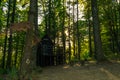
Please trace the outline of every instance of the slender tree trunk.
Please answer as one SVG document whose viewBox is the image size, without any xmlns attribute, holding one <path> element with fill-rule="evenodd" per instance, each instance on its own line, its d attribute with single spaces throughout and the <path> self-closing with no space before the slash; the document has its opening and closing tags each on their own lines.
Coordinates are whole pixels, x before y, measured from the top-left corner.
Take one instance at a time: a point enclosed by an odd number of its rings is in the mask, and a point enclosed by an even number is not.
<svg viewBox="0 0 120 80">
<path fill-rule="evenodd" d="M 98 62 L 104 60 L 105 59 L 102 47 L 102 43 L 100 33 L 100 25 L 99 20 L 98 13 L 97 0 L 91 0 L 92 9 L 93 23 L 93 28 L 94 38 L 95 52 L 95 57 Z"/>
<path fill-rule="evenodd" d="M 91 24 L 90 19 L 88 23 L 89 31 L 89 54 L 91 58 L 93 56 L 92 47 L 92 43 L 91 36 L 92 38 L 91 31 Z"/>
<path fill-rule="evenodd" d="M 70 36 L 71 31 L 70 20 L 69 18 L 69 24 L 68 33 L 69 43 L 68 41 L 69 49 L 69 63 L 71 60 L 71 36 L 70 38 L 71 34 Z"/>
<path fill-rule="evenodd" d="M 71 27 L 70 20 L 71 22 L 70 17 L 70 4 L 69 7 L 69 14 L 68 27 L 68 34 L 69 42 L 68 40 L 69 50 L 69 64 L 71 60 Z M 70 0 L 69 1 L 70 3 Z"/>
<path fill-rule="evenodd" d="M 51 14 L 52 16 L 51 11 L 51 3 L 52 5 L 51 0 L 49 0 L 49 5 L 48 6 L 49 10 L 48 19 L 48 26 L 47 33 L 50 34 L 51 32 L 50 33 L 51 29 L 51 22 L 52 24 L 51 18 Z"/>
<path fill-rule="evenodd" d="M 75 14 L 74 10 L 75 12 L 74 7 L 76 5 L 73 5 L 73 54 L 75 58 L 76 56 L 75 52 L 76 54 L 76 48 L 75 50 L 76 46 L 76 41 L 75 43 L 76 39 L 76 31 L 75 20 L 74 21 L 75 17 L 75 16 L 74 12 Z"/>
<path fill-rule="evenodd" d="M 66 60 L 65 58 L 66 46 L 66 44 L 65 39 L 66 41 L 65 36 L 65 26 L 64 28 L 65 24 L 65 9 L 64 2 L 65 4 L 64 0 L 63 1 L 63 17 L 62 30 L 62 38 L 63 50 L 63 60 L 64 64 Z"/>
<path fill-rule="evenodd" d="M 120 35 L 120 3 L 117 4 L 119 4 L 118 9 L 118 35 Z M 118 36 L 119 41 L 119 45 L 120 47 L 120 36 Z M 119 48 L 119 49 L 120 49 L 120 48 Z"/>
<path fill-rule="evenodd" d="M 114 6 L 114 8 L 113 13 L 115 18 L 114 21 L 114 26 L 113 30 L 114 30 L 115 41 L 117 49 L 117 53 L 119 54 L 120 53 L 120 49 L 119 38 L 119 34 L 118 36 L 119 29 L 118 31 L 119 28 L 118 23 L 119 23 L 118 19 L 119 21 L 118 15 L 118 11 L 116 10 L 118 10 L 116 6 Z"/>
<path fill-rule="evenodd" d="M 78 8 L 78 3 L 77 6 L 77 25 L 76 23 L 77 29 L 77 41 L 78 49 L 77 54 L 78 52 L 78 58 L 80 62 L 80 53 L 81 49 L 80 40 L 80 34 L 78 24 L 78 16 L 79 18 L 78 11 L 79 13 Z M 77 0 L 77 4 L 78 2 L 78 0 Z"/>
<path fill-rule="evenodd" d="M 14 61 L 14 66 L 16 67 L 17 62 L 18 52 L 19 40 L 20 38 L 18 34 L 17 35 L 17 39 L 18 39 L 16 43 L 16 48 Z"/>
<path fill-rule="evenodd" d="M 113 26 L 114 25 L 110 24 L 114 22 L 110 21 L 108 23 L 109 29 L 109 31 L 111 42 L 112 47 L 111 45 L 112 48 L 112 52 L 115 53 L 116 49 L 115 51 L 115 40 L 114 42 L 115 38 L 114 40 L 113 29 L 112 30 Z"/>
<path fill-rule="evenodd" d="M 91 31 L 92 33 L 91 29 L 92 30 L 91 20 L 90 19 L 90 10 L 88 6 L 88 12 L 87 10 L 88 14 L 87 12 L 88 18 L 88 22 L 89 34 L 89 56 L 92 57 L 93 57 L 92 46 L 92 42 L 91 38 L 92 36 Z M 89 4 L 88 3 L 88 5 L 89 5 Z"/>
<path fill-rule="evenodd" d="M 12 33 L 10 29 L 10 35 L 9 40 L 8 51 L 7 64 L 6 68 L 7 66 L 7 68 L 11 68 L 12 64 L 11 66 L 12 58 Z M 16 0 L 13 1 L 13 5 L 12 18 L 11 23 L 14 23 L 15 17 L 16 4 Z"/>
<path fill-rule="evenodd" d="M 2 68 L 5 68 L 5 62 L 6 52 L 7 40 L 8 31 L 6 29 L 5 34 L 5 41 L 4 39 L 5 43 L 4 41 L 4 47 L 2 59 Z"/>
<path fill-rule="evenodd" d="M 11 5 L 9 4 L 11 4 L 11 0 L 9 0 L 8 5 L 7 20 L 7 22 L 5 34 L 5 41 L 4 39 L 5 43 L 4 41 L 4 47 L 2 60 L 2 68 L 5 68 L 5 64 L 6 52 L 7 46 L 7 42 L 8 36 L 7 38 L 8 34 L 8 28 L 10 20 L 10 9 Z"/>
<path fill-rule="evenodd" d="M 71 37 L 70 33 L 71 29 L 70 31 L 70 25 L 69 27 L 68 30 L 69 28 L 68 34 L 69 32 L 68 38 L 69 36 L 69 44 L 68 42 L 69 46 L 69 63 L 71 60 L 71 40 L 70 35 Z"/>
</svg>

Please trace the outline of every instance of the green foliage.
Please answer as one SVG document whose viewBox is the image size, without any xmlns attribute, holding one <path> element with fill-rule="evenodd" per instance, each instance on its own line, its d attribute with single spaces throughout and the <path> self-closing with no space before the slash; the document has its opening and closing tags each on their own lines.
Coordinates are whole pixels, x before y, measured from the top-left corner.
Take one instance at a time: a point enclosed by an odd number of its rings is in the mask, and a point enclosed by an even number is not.
<svg viewBox="0 0 120 80">
<path fill-rule="evenodd" d="M 0 77 L 1 75 L 0 80 L 5 80 L 4 78 L 4 74 L 5 76 L 7 74 L 7 70 L 5 69 L 0 68 Z"/>
<path fill-rule="evenodd" d="M 0 68 L 0 76 L 2 75 L 2 77 L 0 77 L 0 79 L 1 80 L 18 80 L 18 70 L 14 67 L 12 67 L 11 70 L 5 69 Z"/>
<path fill-rule="evenodd" d="M 7 70 L 5 69 L 0 68 L 0 74 L 6 74 L 7 72 Z"/>
<path fill-rule="evenodd" d="M 84 51 L 81 55 L 81 60 L 89 60 L 90 58 L 88 50 L 84 50 Z"/>
<path fill-rule="evenodd" d="M 8 78 L 11 80 L 18 80 L 18 70 L 14 67 L 13 66 L 11 70 L 8 70 Z"/>
<path fill-rule="evenodd" d="M 88 24 L 88 20 L 89 18 L 91 22 L 90 26 L 93 27 L 92 24 L 91 15 L 91 1 L 89 0 L 77 0 L 79 1 L 75 0 L 69 2 L 69 0 L 51 0 L 51 4 L 52 3 L 51 5 L 48 0 L 39 0 L 38 4 L 42 6 L 39 7 L 40 9 L 41 14 L 37 14 L 39 15 L 41 19 L 41 23 L 39 25 L 39 30 L 40 38 L 42 38 L 44 36 L 46 27 L 48 28 L 49 27 L 50 36 L 54 42 L 58 44 L 57 45 L 63 46 L 62 43 L 63 33 L 65 33 L 64 37 L 66 42 L 66 61 L 69 62 L 68 57 L 69 59 L 68 40 L 68 36 L 70 35 L 71 47 L 72 47 L 71 52 L 71 58 L 72 58 L 70 62 L 75 62 L 79 61 L 77 57 L 73 55 L 74 51 L 72 50 L 74 50 L 73 46 L 75 45 L 75 54 L 78 56 L 79 53 L 77 53 L 78 48 L 77 43 L 78 45 L 77 38 L 78 36 L 76 35 L 80 35 L 80 41 L 81 53 L 80 51 L 81 60 L 89 59 L 89 42 L 88 38 L 89 38 Z M 114 35 L 111 35 L 111 32 L 113 32 L 117 34 L 118 38 L 118 42 L 120 42 L 120 35 L 119 37 L 120 31 L 120 15 L 120 4 L 116 3 L 113 3 L 112 0 L 99 0 L 98 3 L 99 9 L 99 13 L 101 34 L 101 38 L 103 43 L 103 47 L 105 54 L 106 57 L 110 59 L 115 59 L 115 58 L 119 59 L 120 57 L 120 55 L 118 55 L 118 51 L 117 46 L 115 42 L 116 42 Z M 18 63 L 20 63 L 21 58 L 24 46 L 25 39 L 26 33 L 13 33 L 13 44 L 12 42 L 13 53 L 12 60 L 16 59 L 14 58 L 15 54 L 19 54 L 18 55 L 17 57 L 18 59 L 17 65 L 19 66 Z M 6 18 L 8 10 L 7 7 L 8 5 L 7 0 L 3 0 L 1 3 L 0 8 L 0 33 L 4 33 L 2 34 L 0 34 L 0 50 L 2 50 L 3 50 L 4 46 L 5 31 L 7 18 Z M 30 0 L 17 0 L 15 20 L 15 22 L 25 21 L 28 19 L 29 3 Z M 68 10 L 69 6 L 65 6 L 67 2 L 71 7 L 75 6 L 74 7 L 78 4 L 84 5 L 84 20 L 73 21 L 73 13 L 69 14 L 67 10 Z M 14 77 L 10 77 L 13 78 L 17 75 L 14 74 L 18 72 L 17 71 L 14 67 L 10 72 L 9 70 L 9 75 Z M 94 53 L 93 38 L 92 36 L 92 38 L 92 49 Z M 76 27 L 77 25 L 78 22 L 79 33 L 77 33 Z M 115 52 L 110 48 L 114 46 L 115 48 Z M 4 70 L 0 70 L 0 73 L 4 73 Z M 68 30 L 70 27 L 70 34 L 69 33 L 68 35 Z M 92 35 L 93 30 L 91 28 L 91 33 Z M 16 49 L 18 49 L 18 52 L 16 53 Z M 73 45 L 73 43 L 75 39 L 75 43 Z M 1 54 L 2 56 L 2 51 L 1 51 L 0 56 Z M 74 14 L 76 14 L 76 10 L 75 12 Z M 1 60 L 0 62 L 2 62 L 2 59 Z M 7 48 L 8 50 L 8 45 Z M 70 21 L 69 20 L 70 17 Z M 114 29 L 115 27 L 115 31 Z M 113 43 L 112 41 L 113 39 Z"/>
</svg>

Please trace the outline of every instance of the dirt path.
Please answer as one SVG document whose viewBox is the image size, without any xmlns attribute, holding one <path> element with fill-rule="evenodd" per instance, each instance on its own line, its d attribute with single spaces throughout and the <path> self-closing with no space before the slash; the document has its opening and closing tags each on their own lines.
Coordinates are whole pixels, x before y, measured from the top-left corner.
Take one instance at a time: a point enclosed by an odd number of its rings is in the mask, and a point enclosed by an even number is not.
<svg viewBox="0 0 120 80">
<path fill-rule="evenodd" d="M 73 66 L 66 65 L 62 66 L 55 66 L 43 68 L 43 72 L 39 74 L 35 74 L 35 76 L 34 76 L 36 80 L 120 80 L 120 64 L 118 63 L 105 63 L 101 64 L 86 64 L 85 66 L 81 66 L 78 64 L 76 64 Z"/>
</svg>

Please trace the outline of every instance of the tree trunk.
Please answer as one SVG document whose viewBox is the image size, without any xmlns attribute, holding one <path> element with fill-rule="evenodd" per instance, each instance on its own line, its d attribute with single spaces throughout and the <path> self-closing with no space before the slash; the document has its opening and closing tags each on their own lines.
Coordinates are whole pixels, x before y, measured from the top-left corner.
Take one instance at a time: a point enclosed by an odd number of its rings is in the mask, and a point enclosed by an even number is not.
<svg viewBox="0 0 120 80">
<path fill-rule="evenodd" d="M 89 32 L 89 56 L 92 57 L 93 57 L 92 44 L 92 38 L 91 40 L 92 36 L 91 31 L 92 33 L 91 29 L 92 31 L 92 27 L 90 17 L 90 11 L 89 7 L 90 7 L 88 3 L 89 8 L 88 6 L 88 8 L 87 13 L 88 17 L 87 16 L 88 22 L 87 21 L 88 25 L 89 30 L 88 28 Z"/>
<path fill-rule="evenodd" d="M 95 57 L 98 62 L 101 61 L 103 61 L 105 59 L 102 47 L 102 43 L 100 33 L 100 25 L 99 20 L 98 13 L 97 0 L 91 0 L 92 10 L 93 24 L 93 28 L 94 38 L 95 52 Z"/>
<path fill-rule="evenodd" d="M 19 47 L 18 49 L 19 43 L 19 41 L 20 37 L 18 33 L 17 35 L 17 39 L 18 39 L 16 43 L 16 47 L 14 59 L 14 65 L 17 69 L 16 63 L 17 64 L 18 52 Z"/>
<path fill-rule="evenodd" d="M 71 22 L 70 13 L 70 9 L 69 10 L 69 14 L 68 27 L 68 37 L 69 41 L 68 39 L 69 51 L 69 64 L 71 60 L 71 27 L 70 20 Z M 70 4 L 69 7 L 70 8 Z M 70 3 L 70 0 L 69 1 Z"/>
<path fill-rule="evenodd" d="M 64 64 L 66 60 L 65 57 L 66 48 L 66 44 L 65 31 L 65 26 L 64 28 L 65 24 L 65 5 L 64 7 L 65 1 L 63 0 L 63 17 L 62 30 L 62 38 L 63 50 L 63 60 Z"/>
<path fill-rule="evenodd" d="M 10 36 L 8 42 L 9 40 L 8 51 L 7 62 L 7 66 L 6 67 L 10 69 L 11 68 L 12 56 L 12 34 L 10 29 Z M 16 4 L 16 0 L 13 1 L 13 5 L 12 18 L 11 23 L 14 23 L 15 14 Z"/>
<path fill-rule="evenodd" d="M 74 21 L 75 17 L 75 12 L 74 8 L 75 10 L 75 5 L 73 5 L 73 15 L 72 13 L 73 17 L 73 54 L 76 59 L 76 31 L 75 20 Z"/>
<path fill-rule="evenodd" d="M 23 78 L 19 77 L 21 78 L 21 80 L 25 78 L 26 75 L 28 79 L 28 76 L 30 79 L 30 75 L 32 71 L 36 66 L 36 59 L 35 61 L 36 57 L 36 53 L 35 55 L 37 49 L 35 45 L 34 49 L 35 47 L 35 50 L 33 50 L 33 45 L 32 47 L 33 44 L 32 43 L 34 32 L 35 29 L 32 29 L 36 27 L 33 27 L 37 25 L 37 21 L 36 23 L 37 19 L 36 21 L 37 15 L 36 16 L 37 12 L 37 0 L 30 0 L 30 5 L 28 20 L 31 24 L 30 28 L 31 26 L 31 28 L 27 30 L 26 37 L 25 45 L 24 52 L 21 64 L 20 70 L 20 74 L 22 77 Z"/>
<path fill-rule="evenodd" d="M 48 20 L 48 24 L 47 28 L 48 26 L 47 33 L 48 34 L 52 33 L 51 32 L 51 22 L 52 24 L 51 18 L 51 14 L 52 16 L 51 11 L 51 3 L 52 5 L 51 0 L 49 0 L 48 11 L 49 9 Z"/>
<path fill-rule="evenodd" d="M 91 36 L 92 38 L 91 29 L 91 23 L 89 19 L 88 23 L 89 31 L 89 53 L 90 57 L 93 57 L 92 44 Z"/>
<path fill-rule="evenodd" d="M 7 48 L 7 42 L 8 36 L 7 38 L 8 34 L 8 29 L 10 18 L 10 8 L 11 0 L 9 0 L 8 7 L 7 20 L 7 22 L 5 34 L 5 41 L 4 39 L 5 43 L 4 41 L 4 47 L 2 60 L 2 68 L 5 68 L 5 61 Z"/>
<path fill-rule="evenodd" d="M 69 30 L 68 30 L 68 33 L 69 33 L 68 37 L 69 37 L 69 42 L 68 42 L 68 45 L 69 45 L 69 62 L 71 61 L 71 37 L 70 37 L 71 35 L 70 35 L 70 32 L 71 31 L 70 28 L 68 28 Z M 69 26 L 70 27 L 70 26 Z"/>
<path fill-rule="evenodd" d="M 78 16 L 79 18 L 78 11 L 79 13 L 78 8 L 78 3 L 77 6 L 77 25 L 76 23 L 77 31 L 77 39 L 78 51 L 77 50 L 78 54 L 78 58 L 80 62 L 80 53 L 81 49 L 80 38 L 80 34 L 78 24 Z M 78 0 L 77 0 L 77 4 L 78 2 Z"/>
</svg>

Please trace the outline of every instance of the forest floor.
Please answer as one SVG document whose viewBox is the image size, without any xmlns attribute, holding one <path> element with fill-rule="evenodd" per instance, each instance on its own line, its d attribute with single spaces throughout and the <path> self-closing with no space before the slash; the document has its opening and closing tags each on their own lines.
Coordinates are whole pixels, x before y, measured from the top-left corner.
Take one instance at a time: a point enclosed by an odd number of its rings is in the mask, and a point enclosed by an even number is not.
<svg viewBox="0 0 120 80">
<path fill-rule="evenodd" d="M 98 64 L 94 63 L 90 62 L 92 63 L 87 63 L 83 66 L 82 66 L 79 64 L 78 63 L 73 65 L 74 66 L 67 65 L 63 65 L 55 66 L 47 67 L 43 68 L 41 73 L 37 74 L 39 73 L 34 73 L 33 78 L 33 80 L 120 80 L 120 62 L 108 63 L 107 62 Z"/>
</svg>

